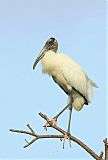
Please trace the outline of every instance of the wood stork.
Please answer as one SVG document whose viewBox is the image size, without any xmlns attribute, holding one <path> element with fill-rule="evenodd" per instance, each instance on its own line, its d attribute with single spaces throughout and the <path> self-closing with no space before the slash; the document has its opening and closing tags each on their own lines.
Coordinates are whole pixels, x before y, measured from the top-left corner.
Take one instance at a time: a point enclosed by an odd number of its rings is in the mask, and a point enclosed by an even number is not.
<svg viewBox="0 0 108 160">
<path fill-rule="evenodd" d="M 35 67 L 40 60 L 42 60 L 42 71 L 43 73 L 47 73 L 52 76 L 53 80 L 61 87 L 68 96 L 69 98 L 69 103 L 63 108 L 61 112 L 60 112 L 51 120 L 53 124 L 57 121 L 57 119 L 61 113 L 63 113 L 68 107 L 70 111 L 69 116 L 69 120 L 67 134 L 68 136 L 70 133 L 70 124 L 71 120 L 72 108 L 74 108 L 78 111 L 80 111 L 84 105 L 84 104 L 87 105 L 91 102 L 93 94 L 93 87 L 97 87 L 97 86 L 93 81 L 89 79 L 87 75 L 78 63 L 77 63 L 72 59 L 66 55 L 61 53 L 57 55 L 58 43 L 56 39 L 51 37 L 52 38 L 48 39 L 45 45 L 36 59 L 33 65 L 33 69 L 34 71 Z"/>
</svg>

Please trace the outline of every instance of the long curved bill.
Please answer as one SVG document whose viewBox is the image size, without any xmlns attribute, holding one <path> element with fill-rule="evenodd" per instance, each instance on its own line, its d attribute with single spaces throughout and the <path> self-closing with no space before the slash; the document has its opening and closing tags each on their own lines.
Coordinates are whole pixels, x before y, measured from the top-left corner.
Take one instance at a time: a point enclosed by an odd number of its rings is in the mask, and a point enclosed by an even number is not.
<svg viewBox="0 0 108 160">
<path fill-rule="evenodd" d="M 33 65 L 33 70 L 34 70 L 38 62 L 43 58 L 45 54 L 46 48 L 43 48 L 42 50 L 36 59 Z"/>
</svg>

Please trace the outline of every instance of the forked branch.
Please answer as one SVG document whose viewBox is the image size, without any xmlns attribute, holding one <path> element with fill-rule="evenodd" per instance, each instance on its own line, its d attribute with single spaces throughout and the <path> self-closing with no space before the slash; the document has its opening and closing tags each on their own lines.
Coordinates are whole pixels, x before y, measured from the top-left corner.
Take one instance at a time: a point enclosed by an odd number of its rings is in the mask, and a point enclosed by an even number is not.
<svg viewBox="0 0 108 160">
<path fill-rule="evenodd" d="M 29 135 L 33 136 L 34 137 L 29 143 L 25 138 L 26 144 L 25 146 L 24 144 L 24 148 L 25 148 L 29 146 L 37 140 L 39 139 L 48 138 L 55 138 L 64 139 L 64 135 L 68 134 L 67 133 L 67 132 L 63 130 L 63 129 L 59 127 L 55 124 L 53 125 L 52 123 L 46 115 L 41 113 L 40 111 L 39 115 L 44 119 L 45 119 L 49 126 L 53 128 L 62 134 L 58 135 L 41 135 L 36 133 L 29 124 L 27 126 L 30 131 L 19 130 L 15 129 L 10 129 L 11 132 L 15 132 Z M 103 152 L 101 152 L 99 156 L 85 144 L 77 138 L 73 136 L 71 136 L 69 137 L 71 141 L 73 141 L 79 145 L 84 149 L 93 157 L 95 158 L 93 159 L 99 160 L 103 160 Z"/>
</svg>

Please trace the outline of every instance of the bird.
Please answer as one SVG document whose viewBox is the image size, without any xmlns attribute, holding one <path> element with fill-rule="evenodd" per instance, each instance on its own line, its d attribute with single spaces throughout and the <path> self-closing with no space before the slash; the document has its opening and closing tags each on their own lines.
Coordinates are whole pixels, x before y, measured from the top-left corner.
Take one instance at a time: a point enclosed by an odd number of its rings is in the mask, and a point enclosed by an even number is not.
<svg viewBox="0 0 108 160">
<path fill-rule="evenodd" d="M 45 44 L 41 51 L 37 57 L 33 65 L 33 71 L 40 60 L 42 63 L 42 72 L 45 73 L 49 74 L 51 76 L 55 83 L 57 83 L 62 90 L 68 95 L 68 104 L 54 117 L 51 120 L 52 123 L 55 124 L 59 116 L 68 108 L 69 108 L 69 117 L 67 133 L 65 136 L 65 137 L 70 135 L 70 128 L 72 113 L 73 108 L 78 111 L 80 111 L 83 107 L 85 105 L 89 105 L 87 104 L 91 103 L 93 95 L 93 89 L 94 87 L 98 88 L 98 87 L 95 82 L 92 81 L 85 72 L 79 64 L 70 57 L 67 55 L 63 53 L 59 53 L 57 52 L 58 48 L 58 41 L 54 38 L 52 37 L 48 39 Z"/>
</svg>

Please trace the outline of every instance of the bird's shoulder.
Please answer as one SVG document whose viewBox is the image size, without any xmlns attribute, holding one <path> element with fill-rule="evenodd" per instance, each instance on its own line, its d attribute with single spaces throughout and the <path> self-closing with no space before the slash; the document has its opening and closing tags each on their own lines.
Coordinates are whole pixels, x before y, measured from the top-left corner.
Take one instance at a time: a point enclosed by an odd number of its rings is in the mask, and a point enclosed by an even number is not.
<svg viewBox="0 0 108 160">
<path fill-rule="evenodd" d="M 60 53 L 55 56 L 58 58 L 56 58 L 59 63 L 60 64 L 64 66 L 65 68 L 67 65 L 68 68 L 71 67 L 74 69 L 78 69 L 77 68 L 80 70 L 83 70 L 80 64 L 70 56 L 63 53 Z"/>
</svg>

